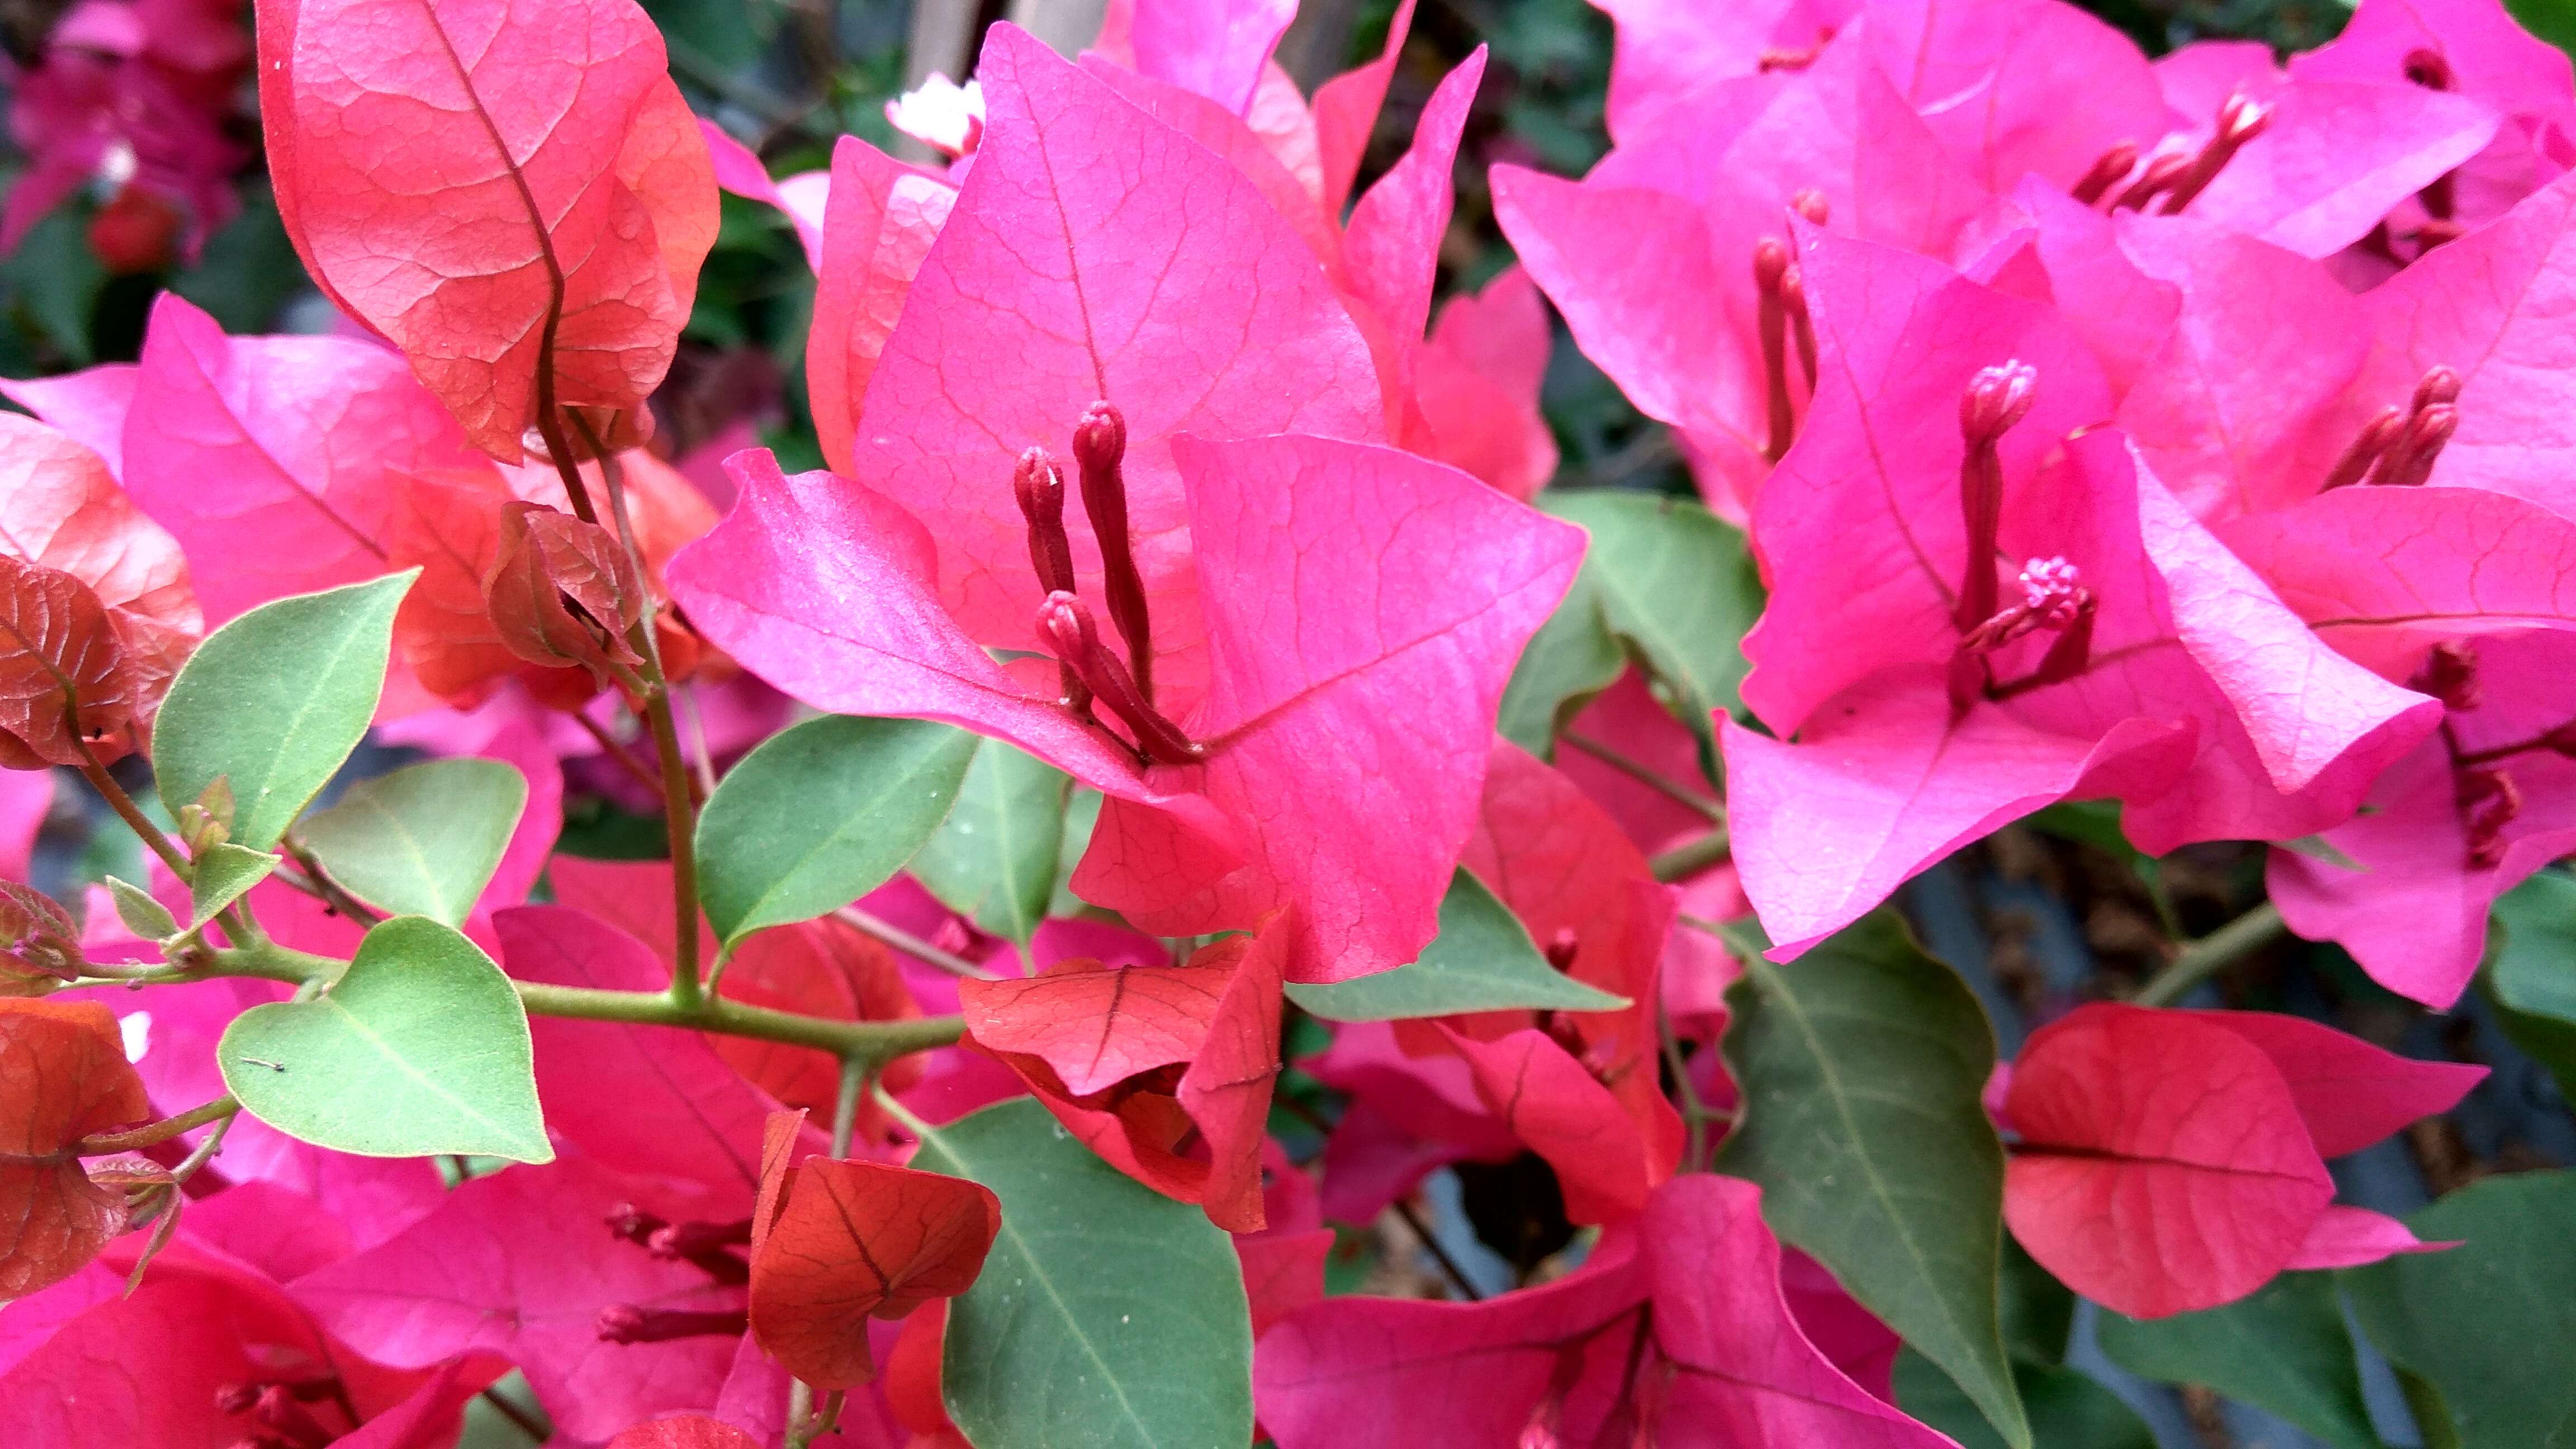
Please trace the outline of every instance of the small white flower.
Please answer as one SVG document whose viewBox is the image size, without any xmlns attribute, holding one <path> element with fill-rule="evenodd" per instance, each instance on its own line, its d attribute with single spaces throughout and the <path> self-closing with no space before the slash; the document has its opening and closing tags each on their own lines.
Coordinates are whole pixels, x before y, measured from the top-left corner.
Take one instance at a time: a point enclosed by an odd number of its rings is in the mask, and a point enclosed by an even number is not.
<svg viewBox="0 0 2576 1449">
<path fill-rule="evenodd" d="M 886 119 L 897 129 L 954 158 L 973 152 L 979 143 L 985 116 L 985 104 L 979 81 L 959 87 L 942 73 L 932 72 L 919 87 L 886 104 Z"/>
</svg>

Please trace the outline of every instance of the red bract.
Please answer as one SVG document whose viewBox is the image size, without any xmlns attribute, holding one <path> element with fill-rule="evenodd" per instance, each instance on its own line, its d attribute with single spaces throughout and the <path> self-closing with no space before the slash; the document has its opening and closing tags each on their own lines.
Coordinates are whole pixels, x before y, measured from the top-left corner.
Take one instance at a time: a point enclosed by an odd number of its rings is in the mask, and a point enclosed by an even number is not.
<svg viewBox="0 0 2576 1449">
<path fill-rule="evenodd" d="M 1748 639 L 1747 705 L 1794 746 L 1725 724 L 1736 850 L 1746 887 L 1784 959 L 1875 905 L 1897 884 L 1962 842 L 2057 798 L 2111 795 L 2125 800 L 2124 828 L 2152 854 L 2198 838 L 2295 838 L 2347 817 L 2377 771 L 2435 726 L 2436 706 L 2337 657 L 2175 502 L 2117 431 L 2084 428 L 2109 405 L 2092 359 L 2048 314 L 1915 257 L 1825 237 L 1805 237 L 1801 253 L 1825 380 L 1801 434 L 1754 514 L 1755 535 L 1775 585 L 1766 613 Z M 1819 822 L 1868 852 L 1809 848 Z"/>
<path fill-rule="evenodd" d="M 2405 1062 L 2312 1023 L 2251 1013 L 2166 1012 L 2094 1004 L 2036 1033 L 2015 1062 L 2001 1115 L 2017 1137 L 2006 1177 L 2005 1216 L 2017 1240 L 2070 1288 L 2121 1313 L 2152 1318 L 2217 1306 L 2248 1295 L 2285 1267 L 2349 1266 L 2414 1246 L 2400 1225 L 2352 1209 L 2329 1215 L 2334 1187 L 2320 1160 L 2375 1142 L 2418 1116 L 2449 1109 L 2483 1070 Z"/>
<path fill-rule="evenodd" d="M 595 0 L 538 13 L 497 0 L 272 0 L 259 9 L 261 109 L 281 214 L 307 268 L 343 310 L 391 340 L 479 448 L 508 463 L 520 460 L 529 429 L 558 427 L 552 408 L 636 409 L 667 370 L 718 220 L 713 173 L 695 121 L 668 75 L 659 34 L 631 0 Z"/>
<path fill-rule="evenodd" d="M 797 1377 L 822 1389 L 841 1389 L 872 1380 L 877 1372 L 864 1327 L 868 1318 L 901 1319 L 930 1300 L 952 1297 L 973 1285 L 1002 1221 L 998 1199 L 980 1184 L 888 1164 L 812 1157 L 791 1164 L 784 1152 L 767 1155 L 751 1260 L 751 1328 L 760 1345 Z"/>
<path fill-rule="evenodd" d="M 75 1273 L 124 1228 L 127 1214 L 122 1193 L 92 1182 L 72 1149 L 82 1137 L 139 1121 L 150 1113 L 145 1089 L 124 1054 L 114 1019 L 103 1006 L 0 998 L 0 1101 L 9 1105 L 0 1122 L 0 1295 L 19 1298 Z"/>
<path fill-rule="evenodd" d="M 1027 981 L 962 982 L 960 993 L 969 1041 L 1013 1067 L 1054 1115 L 1103 1157 L 1145 1184 L 1183 1201 L 1201 1202 L 1217 1225 L 1243 1233 L 1264 1227 L 1260 1156 L 1277 1063 L 1281 962 L 1291 933 L 1285 921 L 1270 921 L 1252 936 L 1232 936 L 1203 949 L 1185 965 L 1106 967 L 1092 960 L 1062 960 Z"/>
<path fill-rule="evenodd" d="M 1559 1282 L 1476 1304 L 1443 1304 L 1342 1297 L 1295 1314 L 1264 1338 L 1256 1362 L 1256 1398 L 1262 1421 L 1284 1449 L 1534 1442 L 1578 1444 L 1644 1442 L 1680 1446 L 1845 1444 L 1929 1449 L 1950 1442 L 1877 1400 L 1838 1371 L 1802 1334 L 1781 1292 L 1779 1248 L 1758 1215 L 1759 1189 L 1738 1180 L 1691 1174 L 1665 1185 L 1633 1226 L 1608 1237 L 1585 1265 Z"/>
</svg>

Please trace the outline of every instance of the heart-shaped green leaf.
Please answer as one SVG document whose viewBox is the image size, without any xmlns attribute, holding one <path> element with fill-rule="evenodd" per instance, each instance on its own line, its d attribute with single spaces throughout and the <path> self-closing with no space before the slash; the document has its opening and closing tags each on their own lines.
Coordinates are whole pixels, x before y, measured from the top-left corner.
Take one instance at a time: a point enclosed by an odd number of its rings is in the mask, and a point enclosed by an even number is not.
<svg viewBox="0 0 2576 1449">
<path fill-rule="evenodd" d="M 894 876 L 936 830 L 954 803 L 976 745 L 976 737 L 952 726 L 927 721 L 828 716 L 802 723 L 769 739 L 733 767 L 707 801 L 697 831 L 700 901 L 726 948 L 760 928 L 809 920 L 840 908 Z"/>
<path fill-rule="evenodd" d="M 988 739 L 977 742 L 954 808 L 909 863 L 912 873 L 945 905 L 971 917 L 980 928 L 1025 944 L 1046 916 L 1057 876 L 1069 781 L 1062 772 L 1003 742 Z"/>
<path fill-rule="evenodd" d="M 393 616 L 417 569 L 367 582 L 273 601 L 239 616 L 209 636 L 179 673 L 160 710 L 154 731 L 154 762 L 161 799 L 174 816 L 219 779 L 228 781 L 236 805 L 231 841 L 253 850 L 270 849 L 355 748 L 375 712 L 387 667 Z"/>
<path fill-rule="evenodd" d="M 421 915 L 461 926 L 496 868 L 526 805 L 529 787 L 518 769 L 504 761 L 455 757 L 419 763 L 351 786 L 334 805 L 302 821 L 297 833 L 339 883 L 359 897 L 390 912 Z"/>
<path fill-rule="evenodd" d="M 1156 1193 L 1102 1162 L 1030 1097 L 996 1104 L 928 1133 L 911 1166 L 979 1181 L 1001 1199 L 1002 1227 L 975 1285 L 950 1303 L 941 1389 L 952 1420 L 979 1449 L 1169 1449 L 1246 1444 L 1252 1434 L 1251 1339 L 1243 1278 L 1229 1237 L 1196 1208 Z"/>
<path fill-rule="evenodd" d="M 191 863 L 192 930 L 203 926 L 273 872 L 280 857 L 229 843 L 217 843 L 200 852 Z"/>
<path fill-rule="evenodd" d="M 218 1061 L 228 1088 L 253 1115 L 301 1141 L 360 1155 L 396 1157 L 476 1153 L 536 1164 L 553 1159 L 535 1090 L 529 1028 L 516 990 L 493 961 L 455 929 L 423 917 L 403 915 L 371 928 L 346 972 L 315 1000 L 257 1006 L 234 1020 L 219 1042 Z"/>
<path fill-rule="evenodd" d="M 1333 1021 L 1382 1021 L 1504 1009 L 1610 1010 L 1628 1006 L 1629 1000 L 1573 979 L 1550 964 L 1514 914 L 1476 876 L 1457 869 L 1439 912 L 1439 933 L 1416 962 L 1379 974 L 1327 985 L 1289 984 L 1289 998 L 1314 1015 Z"/>
</svg>

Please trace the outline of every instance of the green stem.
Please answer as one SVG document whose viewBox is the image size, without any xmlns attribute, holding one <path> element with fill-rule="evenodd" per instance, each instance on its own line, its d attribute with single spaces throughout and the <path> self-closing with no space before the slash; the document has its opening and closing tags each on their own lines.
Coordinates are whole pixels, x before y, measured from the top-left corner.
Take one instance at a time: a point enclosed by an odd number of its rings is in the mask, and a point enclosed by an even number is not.
<svg viewBox="0 0 2576 1449">
<path fill-rule="evenodd" d="M 139 839 L 158 856 L 181 883 L 192 881 L 193 872 L 190 863 L 163 831 L 143 814 L 132 799 L 104 768 L 86 742 L 74 737 L 83 757 L 81 773 Z"/>
<path fill-rule="evenodd" d="M 954 1016 L 866 1022 L 840 1021 L 765 1008 L 718 997 L 704 997 L 684 1005 L 665 992 L 622 991 L 513 980 L 525 1009 L 533 1015 L 681 1028 L 814 1048 L 869 1065 L 955 1042 L 963 1031 L 962 1019 Z M 249 977 L 306 984 L 328 983 L 346 969 L 346 963 L 272 944 L 216 951 L 210 970 L 170 973 L 164 980 L 189 981 L 218 977 Z"/>
<path fill-rule="evenodd" d="M 871 1074 L 868 1062 L 856 1057 L 843 1060 L 831 1132 L 831 1155 L 835 1160 L 848 1158 L 854 1134 L 857 1108 Z"/>
<path fill-rule="evenodd" d="M 2288 930 L 2276 904 L 2267 901 L 2211 933 L 2188 944 L 2132 997 L 2133 1004 L 2154 1007 L 2170 1006 L 2219 971 L 2268 945 Z"/>
<path fill-rule="evenodd" d="M 1657 880 L 1668 883 L 1683 880 L 1728 859 L 1731 853 L 1731 840 L 1727 829 L 1721 824 L 1707 834 L 1657 854 L 1649 860 L 1650 869 Z"/>
<path fill-rule="evenodd" d="M 1685 1124 L 1685 1149 L 1681 1170 L 1685 1172 L 1705 1171 L 1709 1157 L 1707 1136 L 1710 1125 L 1718 1120 L 1718 1114 L 1707 1106 L 1690 1080 L 1678 1038 L 1662 1005 L 1657 1003 L 1657 1025 L 1663 1057 L 1680 1099 L 1678 1105 Z"/>
<path fill-rule="evenodd" d="M 140 1150 L 160 1143 L 240 1110 L 240 1103 L 229 1094 L 182 1114 L 162 1119 L 122 1133 L 96 1134 L 82 1138 L 73 1147 L 77 1156 L 99 1156 Z"/>
<path fill-rule="evenodd" d="M 1712 824 L 1724 826 L 1727 816 L 1722 805 L 1695 789 L 1668 776 L 1642 761 L 1603 742 L 1568 729 L 1559 736 L 1561 741 L 1627 775 L 1676 803 L 1693 811 Z"/>
</svg>

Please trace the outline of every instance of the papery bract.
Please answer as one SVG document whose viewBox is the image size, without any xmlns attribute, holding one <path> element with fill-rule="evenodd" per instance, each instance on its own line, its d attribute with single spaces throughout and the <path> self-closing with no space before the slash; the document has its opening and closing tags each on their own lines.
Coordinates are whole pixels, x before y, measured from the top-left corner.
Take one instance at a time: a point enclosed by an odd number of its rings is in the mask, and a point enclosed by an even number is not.
<svg viewBox="0 0 2576 1449">
<path fill-rule="evenodd" d="M 126 1060 L 113 1016 L 97 1004 L 0 999 L 0 1099 L 10 1106 L 0 1125 L 0 1222 L 7 1225 L 0 1247 L 0 1294 L 17 1299 L 66 1277 L 91 1260 L 126 1224 L 122 1195 L 92 1182 L 69 1148 L 86 1135 L 136 1122 L 150 1112 L 144 1086 Z"/>
<path fill-rule="evenodd" d="M 261 108 L 281 216 L 308 269 L 341 309 L 391 340 L 483 451 L 515 463 L 531 426 L 554 426 L 552 407 L 637 408 L 668 367 L 717 223 L 716 190 L 702 135 L 666 70 L 660 35 L 631 0 L 596 0 L 539 11 L 500 0 L 271 0 L 259 8 Z"/>
<path fill-rule="evenodd" d="M 2053 1274 L 2086 1297 L 2132 1317 L 2155 1317 L 2217 1306 L 2247 1295 L 2291 1263 L 2334 1192 L 2287 1081 L 2258 1044 L 2202 1017 L 2096 1004 L 2036 1032 L 2014 1064 L 2004 1115 L 2018 1136 L 2006 1174 L 2005 1217 L 2016 1239 Z"/>
<path fill-rule="evenodd" d="M 955 1296 L 973 1284 L 1001 1223 L 999 1203 L 991 1191 L 976 1183 L 883 1163 L 810 1158 L 782 1167 L 787 1179 L 776 1216 L 764 1219 L 752 1257 L 751 1324 L 759 1343 L 800 1379 L 828 1390 L 870 1381 L 877 1374 L 864 1329 L 867 1317 L 902 1318 L 926 1301 Z"/>
<path fill-rule="evenodd" d="M 1285 922 L 1272 921 L 1251 936 L 1227 937 L 1200 951 L 1187 965 L 1106 967 L 1083 959 L 1060 962 L 1024 981 L 965 982 L 960 991 L 970 1041 L 1019 1071 L 1044 1105 L 1105 1159 L 1161 1193 L 1203 1204 L 1213 1222 L 1237 1232 L 1264 1227 L 1260 1158 L 1278 1059 L 1281 965 L 1291 935 Z M 1193 1135 L 1202 1143 L 1203 1157 L 1183 1151 Z"/>
<path fill-rule="evenodd" d="M 1335 1299 L 1294 1314 L 1263 1339 L 1256 1361 L 1256 1401 L 1263 1421 L 1284 1448 L 1517 1442 L 1610 1443 L 1645 1442 L 1683 1446 L 1844 1444 L 1930 1449 L 1950 1442 L 1869 1395 L 1834 1367 L 1801 1333 L 1781 1292 L 1780 1249 L 1758 1217 L 1758 1188 L 1733 1179 L 1694 1173 L 1665 1184 L 1634 1226 L 1611 1235 L 1584 1266 L 1560 1281 L 1474 1304 L 1419 1303 L 1357 1297 Z M 1351 1412 L 1362 1395 L 1371 1412 Z"/>
<path fill-rule="evenodd" d="M 2576 665 L 2576 633 L 2550 630 L 2479 638 L 2470 645 L 2440 646 L 2433 657 L 2471 661 L 2470 697 L 2448 711 L 2443 729 L 2385 772 L 2372 790 L 2370 811 L 2323 833 L 2325 841 L 2352 866 L 2275 849 L 2266 882 L 2287 923 L 2304 937 L 2341 941 L 2367 972 L 2393 992 L 2446 1009 L 2464 990 L 2485 954 L 2494 899 L 2576 846 L 2576 759 L 2561 746 L 2576 741 L 2565 680 Z M 2565 528 L 2553 517 L 2548 525 L 2489 540 L 2503 575 L 2522 547 L 2542 547 Z M 2534 577 L 2532 592 L 2554 588 L 2554 582 Z M 2439 571 L 2425 569 L 2428 586 L 2443 582 Z M 2450 537 L 2465 542 L 2477 536 L 2458 529 Z M 2463 490 L 2425 489 L 2424 494 L 2462 494 Z"/>
<path fill-rule="evenodd" d="M 191 562 L 193 581 L 210 625 L 221 624 L 261 601 L 376 576 L 388 570 L 389 471 L 477 466 L 482 462 L 432 398 L 407 375 L 399 358 L 371 344 L 340 338 L 227 338 L 211 317 L 171 293 L 155 303 L 124 429 L 121 480 L 140 508 L 173 534 Z"/>
</svg>

